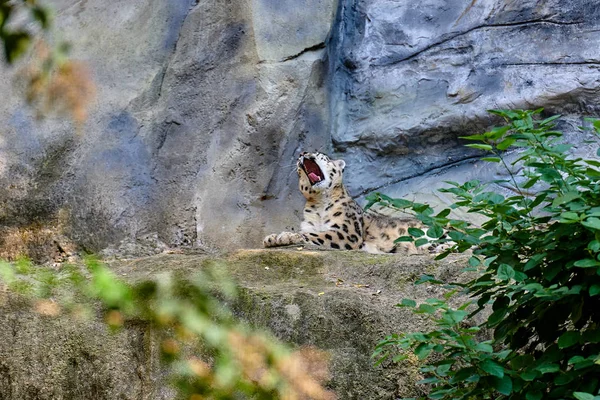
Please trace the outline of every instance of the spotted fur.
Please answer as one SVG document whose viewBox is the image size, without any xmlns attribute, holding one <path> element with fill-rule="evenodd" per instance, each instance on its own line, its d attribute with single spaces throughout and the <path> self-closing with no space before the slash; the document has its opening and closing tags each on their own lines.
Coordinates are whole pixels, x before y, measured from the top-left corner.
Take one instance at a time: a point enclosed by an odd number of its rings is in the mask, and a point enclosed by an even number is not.
<svg viewBox="0 0 600 400">
<path fill-rule="evenodd" d="M 349 195 L 342 182 L 345 165 L 344 160 L 331 160 L 327 155 L 320 153 L 302 153 L 297 162 L 297 170 L 299 177 L 299 188 L 306 200 L 304 211 L 304 218 L 301 224 L 300 233 L 288 232 L 268 235 L 263 241 L 264 247 L 272 247 L 299 244 L 311 244 L 330 249 L 351 250 L 359 249 L 371 253 L 397 253 L 412 254 L 432 250 L 427 247 L 417 249 L 412 242 L 393 243 L 396 238 L 407 235 L 408 227 L 419 227 L 419 220 L 396 218 L 371 212 L 366 213 Z"/>
</svg>

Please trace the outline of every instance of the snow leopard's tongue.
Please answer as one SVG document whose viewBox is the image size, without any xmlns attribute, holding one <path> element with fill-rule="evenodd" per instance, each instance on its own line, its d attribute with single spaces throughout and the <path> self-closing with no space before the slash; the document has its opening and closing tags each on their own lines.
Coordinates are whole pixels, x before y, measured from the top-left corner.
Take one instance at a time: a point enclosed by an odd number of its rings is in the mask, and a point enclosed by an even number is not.
<svg viewBox="0 0 600 400">
<path fill-rule="evenodd" d="M 316 181 L 317 182 L 321 181 L 321 179 L 318 175 L 313 172 L 309 173 L 308 177 L 313 185 Z"/>
<path fill-rule="evenodd" d="M 318 182 L 323 181 L 324 177 L 323 173 L 318 165 L 315 160 L 306 157 L 303 161 L 303 167 L 312 186 Z"/>
</svg>

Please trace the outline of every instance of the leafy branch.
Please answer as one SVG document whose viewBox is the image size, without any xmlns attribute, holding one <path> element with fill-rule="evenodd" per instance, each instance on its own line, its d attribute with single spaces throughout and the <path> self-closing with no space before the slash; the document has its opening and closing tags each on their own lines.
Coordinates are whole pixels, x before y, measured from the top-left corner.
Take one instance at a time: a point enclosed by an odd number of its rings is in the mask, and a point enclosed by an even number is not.
<svg viewBox="0 0 600 400">
<path fill-rule="evenodd" d="M 432 240 L 449 244 L 450 248 L 436 258 L 441 259 L 453 252 L 472 251 L 467 270 L 476 273 L 478 277 L 458 286 L 462 294 L 473 298 L 472 304 L 453 309 L 446 300 L 431 299 L 418 306 L 411 300 L 404 300 L 399 306 L 412 308 L 414 312 L 430 314 L 436 327 L 430 331 L 389 335 L 375 350 L 376 357 L 381 358 L 397 353 L 398 362 L 409 349 L 424 363 L 420 371 L 428 377 L 422 382 L 430 386 L 429 399 L 493 399 L 504 398 L 533 400 L 573 398 L 580 399 L 600 399 L 600 166 L 599 160 L 570 157 L 571 144 L 565 143 L 562 133 L 554 129 L 555 116 L 541 120 L 537 118 L 542 110 L 513 110 L 491 110 L 507 123 L 486 133 L 464 137 L 475 142 L 467 146 L 491 153 L 482 160 L 502 164 L 511 176 L 510 183 L 516 195 L 508 197 L 489 191 L 478 180 L 464 183 L 448 182 L 451 186 L 440 191 L 453 194 L 456 200 L 451 207 L 437 213 L 429 206 L 374 193 L 368 196 L 367 208 L 376 204 L 412 212 L 429 227 L 426 239 L 423 230 L 414 230 L 397 241 L 414 241 L 417 246 Z M 480 228 L 466 221 L 450 218 L 451 211 L 458 208 L 487 217 Z M 463 326 L 463 320 L 484 312 L 485 321 L 478 327 Z M 509 165 L 503 153 L 512 148 L 520 150 L 516 159 Z M 478 339 L 479 328 L 494 331 L 491 341 Z M 525 183 L 519 185 L 511 167 L 518 167 Z M 431 277 L 424 277 L 421 282 L 444 284 Z M 600 134 L 600 122 L 592 121 L 595 130 Z M 536 194 L 526 195 L 524 189 L 532 189 Z M 439 234 L 445 230 L 452 241 Z"/>
</svg>

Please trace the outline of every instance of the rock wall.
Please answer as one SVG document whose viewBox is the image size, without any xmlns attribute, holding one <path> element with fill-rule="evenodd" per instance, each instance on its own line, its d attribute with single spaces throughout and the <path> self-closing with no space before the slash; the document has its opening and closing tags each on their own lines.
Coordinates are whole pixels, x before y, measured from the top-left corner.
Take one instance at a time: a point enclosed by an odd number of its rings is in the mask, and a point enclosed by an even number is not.
<svg viewBox="0 0 600 400">
<path fill-rule="evenodd" d="M 332 124 L 332 141 L 338 153 L 346 158 L 349 171 L 362 171 L 348 176 L 348 184 L 356 196 L 379 188 L 397 196 L 412 196 L 443 204 L 449 200 L 432 191 L 443 180 L 488 179 L 499 172 L 472 161 L 478 154 L 463 147 L 458 136 L 481 132 L 499 122 L 487 113 L 488 109 L 522 108 L 531 109 L 542 107 L 550 114 L 562 114 L 565 121 L 561 127 L 572 134 L 570 142 L 581 145 L 577 151 L 584 152 L 588 150 L 583 142 L 587 135 L 578 133 L 577 126 L 584 125 L 583 116 L 599 116 L 598 96 L 600 92 L 600 59 L 595 49 L 600 40 L 600 7 L 584 0 L 516 1 L 479 0 L 475 1 L 431 0 L 417 2 L 376 0 L 348 0 L 341 3 L 332 49 L 334 68 L 331 102 Z"/>
<path fill-rule="evenodd" d="M 85 399 L 108 400 L 116 399 L 131 400 L 165 400 L 174 398 L 174 390 L 164 383 L 165 372 L 160 370 L 160 357 L 159 342 L 144 324 L 132 324 L 118 333 L 111 333 L 103 322 L 83 318 L 76 320 L 68 316 L 53 317 L 40 315 L 33 311 L 31 306 L 21 298 L 3 292 L 0 303 L 0 400 L 74 400 Z"/>
<path fill-rule="evenodd" d="M 155 252 L 174 245 L 222 249 L 259 246 L 265 234 L 297 226 L 302 199 L 296 189 L 294 161 L 301 149 L 331 151 L 348 161 L 346 181 L 352 194 L 360 196 L 374 189 L 441 203 L 449 201 L 432 191 L 444 179 L 461 180 L 479 176 L 490 177 L 498 172 L 472 162 L 477 155 L 462 148 L 458 136 L 482 130 L 495 123 L 485 112 L 488 108 L 539 107 L 567 116 L 563 127 L 574 133 L 583 116 L 598 115 L 597 98 L 600 86 L 599 61 L 596 49 L 600 39 L 600 8 L 584 0 L 517 1 L 501 0 L 428 0 L 419 2 L 383 0 L 242 0 L 233 2 L 212 0 L 132 0 L 118 6 L 97 0 L 62 0 L 53 2 L 59 35 L 73 43 L 73 58 L 88 62 L 98 87 L 98 97 L 80 134 L 69 122 L 53 117 L 39 122 L 23 104 L 18 85 L 13 85 L 15 70 L 0 66 L 0 93 L 6 94 L 0 108 L 0 185 L 8 190 L 0 191 L 0 243 L 3 230 L 53 226 L 84 249 L 96 251 L 109 247 L 134 253 Z M 587 135 L 573 133 L 572 141 L 581 144 Z"/>
<path fill-rule="evenodd" d="M 442 294 L 441 288 L 435 285 L 413 285 L 422 272 L 433 273 L 450 281 L 465 279 L 461 271 L 466 263 L 465 256 L 453 256 L 447 261 L 439 262 L 428 256 L 373 255 L 360 252 L 288 250 L 243 250 L 221 257 L 201 255 L 159 255 L 112 263 L 111 267 L 116 274 L 137 281 L 177 272 L 191 278 L 204 267 L 218 262 L 239 284 L 239 296 L 231 304 L 233 311 L 255 328 L 266 329 L 292 346 L 316 346 L 328 354 L 331 381 L 326 384 L 340 399 L 372 400 L 417 397 L 423 394 L 423 388 L 415 383 L 422 379 L 416 360 L 396 364 L 389 361 L 375 368 L 371 356 L 377 343 L 390 333 L 427 328 L 430 321 L 408 310 L 395 307 L 405 296 L 420 301 Z M 0 400 L 165 400 L 174 398 L 174 391 L 166 382 L 167 373 L 159 361 L 160 336 L 141 322 L 129 322 L 117 334 L 111 334 L 103 323 L 94 318 L 74 318 L 68 315 L 54 317 L 39 315 L 20 298 L 0 291 Z"/>
</svg>

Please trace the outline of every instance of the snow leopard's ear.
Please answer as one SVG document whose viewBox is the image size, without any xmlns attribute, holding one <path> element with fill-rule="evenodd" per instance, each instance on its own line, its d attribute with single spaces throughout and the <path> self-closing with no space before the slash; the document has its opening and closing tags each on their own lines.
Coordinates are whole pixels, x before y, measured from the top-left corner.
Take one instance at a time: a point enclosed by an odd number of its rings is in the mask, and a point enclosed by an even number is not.
<svg viewBox="0 0 600 400">
<path fill-rule="evenodd" d="M 340 168 L 342 172 L 344 172 L 345 166 L 346 164 L 344 160 L 340 159 L 341 160 L 337 160 L 334 162 L 338 168 Z"/>
</svg>

